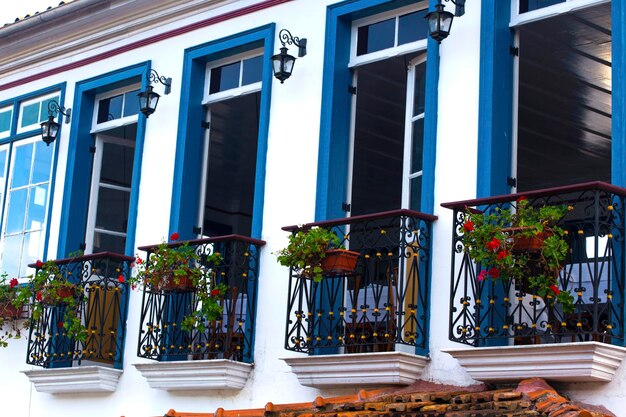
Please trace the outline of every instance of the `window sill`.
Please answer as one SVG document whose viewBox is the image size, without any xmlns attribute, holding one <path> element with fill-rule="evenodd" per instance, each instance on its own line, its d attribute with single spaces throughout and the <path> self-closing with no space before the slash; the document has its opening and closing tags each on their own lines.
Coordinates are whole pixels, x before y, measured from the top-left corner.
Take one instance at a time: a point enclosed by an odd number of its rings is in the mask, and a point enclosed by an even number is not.
<svg viewBox="0 0 626 417">
<path fill-rule="evenodd" d="M 576 343 L 490 347 L 463 349 L 444 349 L 443 351 L 453 356 L 464 367 L 471 377 L 478 381 L 503 382 L 535 377 L 539 377 L 550 381 L 569 382 L 608 382 L 612 380 L 617 369 L 626 355 L 626 349 L 621 347 L 597 342 L 582 342 Z"/>
<path fill-rule="evenodd" d="M 105 392 L 112 392 L 116 390 L 117 384 L 123 370 L 99 366 L 80 366 L 82 367 L 35 369 L 22 371 L 28 378 L 38 392 L 54 394 L 63 394 Z"/>
<path fill-rule="evenodd" d="M 224 389 L 241 390 L 245 385 L 253 368 L 251 364 L 222 359 L 208 360 L 184 361 L 139 363 L 133 365 L 147 380 L 151 388 L 169 391 L 192 390 L 219 390 Z"/>
<path fill-rule="evenodd" d="M 382 352 L 378 353 L 326 355 L 282 358 L 291 368 L 293 373 L 297 376 L 301 385 L 318 388 L 368 386 L 409 385 L 417 380 L 428 362 L 428 358 L 401 352 Z"/>
</svg>

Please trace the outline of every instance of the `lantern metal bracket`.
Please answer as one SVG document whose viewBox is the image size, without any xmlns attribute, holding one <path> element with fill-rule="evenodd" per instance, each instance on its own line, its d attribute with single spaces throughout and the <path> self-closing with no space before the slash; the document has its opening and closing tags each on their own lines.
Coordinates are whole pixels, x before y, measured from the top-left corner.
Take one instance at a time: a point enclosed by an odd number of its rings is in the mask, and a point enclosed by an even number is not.
<svg viewBox="0 0 626 417">
<path fill-rule="evenodd" d="M 466 0 L 446 0 L 444 1 L 449 1 L 455 5 L 455 11 L 454 16 L 457 17 L 463 16 L 465 12 L 465 6 Z"/>
<path fill-rule="evenodd" d="M 66 117 L 65 119 L 65 123 L 69 125 L 71 118 L 71 109 L 67 109 L 64 107 L 59 105 L 59 103 L 55 100 L 51 100 L 53 101 L 48 102 L 48 110 L 49 116 L 50 116 L 54 117 L 55 113 L 57 113 L 61 115 Z"/>
<path fill-rule="evenodd" d="M 307 51 L 306 52 L 307 39 L 305 38 L 294 37 L 287 29 L 282 29 L 279 33 L 279 39 L 283 47 L 286 47 L 286 45 L 293 45 L 298 47 L 298 57 L 303 57 L 306 55 Z"/>
<path fill-rule="evenodd" d="M 171 77 L 159 76 L 159 75 L 155 69 L 151 69 L 150 73 L 148 75 L 148 80 L 151 84 L 157 82 L 161 83 L 165 86 L 164 90 L 164 94 L 167 95 L 171 92 L 171 87 L 172 79 Z"/>
</svg>

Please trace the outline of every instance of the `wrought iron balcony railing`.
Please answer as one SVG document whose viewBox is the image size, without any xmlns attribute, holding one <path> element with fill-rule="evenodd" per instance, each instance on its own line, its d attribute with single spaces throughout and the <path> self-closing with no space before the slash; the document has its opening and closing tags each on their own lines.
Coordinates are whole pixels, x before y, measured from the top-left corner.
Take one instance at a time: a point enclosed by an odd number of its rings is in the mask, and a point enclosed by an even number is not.
<svg viewBox="0 0 626 417">
<path fill-rule="evenodd" d="M 228 288 L 220 304 L 223 310 L 221 316 L 214 321 L 188 331 L 181 328 L 182 320 L 199 309 L 199 302 L 196 288 L 168 289 L 145 286 L 143 294 L 138 352 L 138 356 L 159 361 L 194 360 L 205 359 L 228 359 L 247 362 L 253 362 L 253 340 L 255 325 L 256 303 L 258 285 L 259 253 L 265 241 L 237 235 L 228 235 L 219 237 L 178 242 L 169 246 L 187 244 L 194 249 L 200 260 L 193 267 L 201 270 L 203 275 L 211 274 L 215 285 L 223 283 Z M 220 253 L 222 261 L 217 265 L 205 265 L 202 260 L 215 253 Z M 153 256 L 156 245 L 138 248 L 148 253 L 147 257 Z"/>
<path fill-rule="evenodd" d="M 620 343 L 624 341 L 624 294 L 625 274 L 624 253 L 626 189 L 600 182 L 582 184 L 511 195 L 441 204 L 453 211 L 452 264 L 449 333 L 450 340 L 476 346 L 511 344 L 541 344 L 586 341 L 599 341 L 607 343 Z M 557 225 L 566 231 L 569 254 L 558 276 L 558 288 L 570 291 L 574 298 L 574 312 L 565 312 L 558 304 L 534 294 L 532 290 L 506 277 L 479 280 L 477 268 L 463 248 L 463 226 L 467 216 L 466 208 L 473 208 L 489 213 L 497 208 L 515 210 L 519 196 L 525 196 L 532 206 L 566 205 L 571 209 Z"/>
<path fill-rule="evenodd" d="M 118 368 L 122 368 L 123 348 L 126 326 L 128 295 L 128 285 L 126 281 L 130 275 L 133 258 L 113 253 L 104 252 L 54 261 L 60 274 L 54 277 L 55 281 L 67 282 L 71 286 L 76 307 L 72 309 L 72 315 L 76 317 L 85 331 L 86 336 L 83 341 L 69 337 L 64 323 L 68 318 L 65 313 L 67 305 L 62 302 L 58 303 L 51 302 L 38 296 L 33 298 L 32 303 L 41 303 L 41 315 L 37 318 L 31 317 L 28 343 L 27 364 L 47 367 L 69 367 L 83 364 L 87 361 L 110 364 Z M 38 266 L 33 263 L 32 267 L 39 271 Z"/>
<path fill-rule="evenodd" d="M 313 227 L 322 227 L 333 231 L 341 238 L 343 246 L 359 254 L 355 270 L 351 272 L 332 272 L 325 274 L 321 282 L 317 283 L 295 270 L 290 269 L 288 308 L 285 341 L 285 349 L 312 354 L 335 353 L 359 353 L 396 350 L 396 343 L 426 350 L 427 344 L 427 320 L 430 268 L 431 230 L 435 216 L 407 210 L 393 211 L 283 228 L 293 233 Z"/>
</svg>

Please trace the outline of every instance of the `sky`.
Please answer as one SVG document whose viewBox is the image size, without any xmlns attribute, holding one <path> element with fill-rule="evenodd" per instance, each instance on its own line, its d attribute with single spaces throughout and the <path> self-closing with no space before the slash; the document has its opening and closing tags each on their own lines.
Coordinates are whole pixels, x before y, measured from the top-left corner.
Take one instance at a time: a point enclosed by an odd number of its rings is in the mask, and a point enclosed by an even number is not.
<svg viewBox="0 0 626 417">
<path fill-rule="evenodd" d="M 22 17 L 28 14 L 32 14 L 37 11 L 41 12 L 46 10 L 50 6 L 56 6 L 62 1 L 60 0 L 3 0 L 0 9 L 0 26 L 5 24 L 14 22 L 16 17 Z"/>
</svg>

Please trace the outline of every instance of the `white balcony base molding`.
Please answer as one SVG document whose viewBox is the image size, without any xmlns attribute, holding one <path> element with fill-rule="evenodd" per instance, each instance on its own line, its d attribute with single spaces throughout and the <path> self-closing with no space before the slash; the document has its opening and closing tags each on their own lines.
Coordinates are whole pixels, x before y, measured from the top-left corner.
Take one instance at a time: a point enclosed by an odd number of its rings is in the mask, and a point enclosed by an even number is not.
<svg viewBox="0 0 626 417">
<path fill-rule="evenodd" d="M 597 342 L 581 342 L 577 343 L 469 348 L 457 349 L 442 349 L 459 361 L 473 379 L 480 381 L 507 382 L 526 378 L 537 377 L 552 381 L 567 382 L 610 382 L 626 355 L 625 348 Z"/>
<path fill-rule="evenodd" d="M 132 364 L 147 380 L 151 388 L 170 391 L 191 390 L 219 390 L 224 389 L 241 390 L 245 385 L 253 368 L 252 364 L 243 363 L 230 360 L 221 359 L 217 360 L 201 360 L 147 363 Z"/>
<path fill-rule="evenodd" d="M 78 366 L 80 367 L 59 368 L 37 369 L 22 371 L 29 379 L 37 391 L 51 394 L 109 392 L 115 391 L 120 377 L 122 373 L 122 370 L 107 367 L 97 366 Z"/>
<path fill-rule="evenodd" d="M 374 386 L 403 385 L 409 385 L 418 380 L 429 360 L 425 357 L 401 352 L 382 352 L 378 353 L 317 355 L 286 358 L 282 358 L 291 368 L 293 373 L 297 375 L 300 385 L 318 388 Z"/>
</svg>

